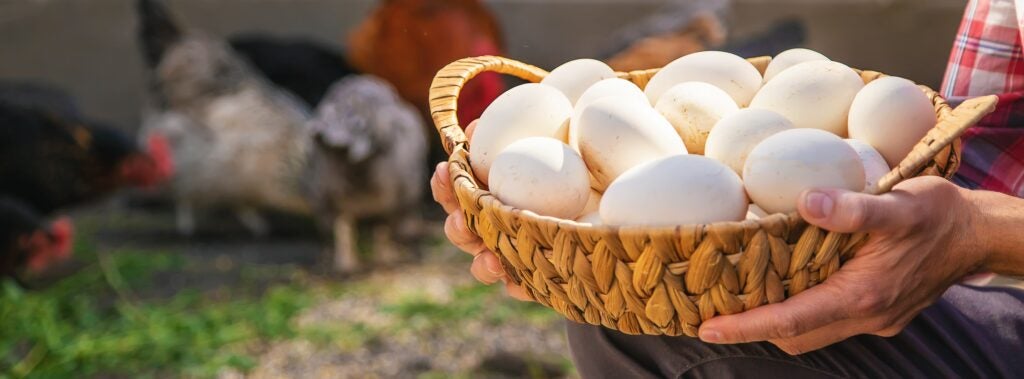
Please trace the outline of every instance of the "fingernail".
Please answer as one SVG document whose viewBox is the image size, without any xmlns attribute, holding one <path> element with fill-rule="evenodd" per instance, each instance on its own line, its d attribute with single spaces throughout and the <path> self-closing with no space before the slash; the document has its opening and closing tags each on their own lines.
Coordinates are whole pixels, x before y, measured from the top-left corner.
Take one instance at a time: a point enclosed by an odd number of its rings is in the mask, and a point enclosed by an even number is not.
<svg viewBox="0 0 1024 379">
<path fill-rule="evenodd" d="M 495 268 L 493 264 L 492 266 L 491 264 L 487 264 L 486 267 L 487 271 L 493 275 L 501 277 L 502 276 L 504 276 L 504 272 L 502 268 L 501 269 L 500 264 L 496 265 L 499 267 Z"/>
<path fill-rule="evenodd" d="M 722 340 L 722 336 L 718 331 L 706 329 L 701 329 L 699 332 L 699 337 L 702 341 L 712 343 L 717 343 Z"/>
<path fill-rule="evenodd" d="M 828 194 L 816 191 L 811 191 L 806 195 L 805 200 L 806 201 L 805 208 L 809 215 L 815 218 L 822 219 L 829 217 L 829 216 L 833 210 L 834 202 Z"/>
</svg>

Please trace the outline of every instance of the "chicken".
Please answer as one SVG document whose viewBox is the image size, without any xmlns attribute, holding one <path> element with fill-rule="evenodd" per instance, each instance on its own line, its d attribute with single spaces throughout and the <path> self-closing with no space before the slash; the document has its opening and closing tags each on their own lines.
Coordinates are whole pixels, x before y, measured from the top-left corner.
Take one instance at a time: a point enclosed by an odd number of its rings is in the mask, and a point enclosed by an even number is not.
<svg viewBox="0 0 1024 379">
<path fill-rule="evenodd" d="M 35 210 L 45 215 L 101 198 L 123 187 L 148 187 L 158 184 L 169 176 L 172 169 L 162 139 L 152 139 L 148 152 L 141 149 L 130 136 L 117 130 L 81 120 L 67 120 L 34 107 L 27 107 L 0 102 L 0 194 L 22 200 Z"/>
<path fill-rule="evenodd" d="M 619 32 L 614 44 L 610 49 L 606 63 L 617 71 L 629 71 L 663 67 L 678 57 L 716 47 L 726 40 L 726 31 L 715 12 L 725 5 L 725 1 L 719 0 L 701 1 L 672 4 L 654 16 L 630 26 Z"/>
<path fill-rule="evenodd" d="M 401 258 L 394 242 L 404 243 L 416 236 L 419 225 L 418 207 L 426 177 L 421 165 L 426 157 L 428 144 L 422 133 L 423 123 L 415 108 L 404 102 L 387 82 L 369 75 L 349 76 L 332 86 L 308 125 L 315 141 L 307 177 L 313 206 L 322 225 L 333 232 L 335 243 L 333 263 L 336 271 L 351 272 L 359 268 L 354 231 L 357 222 L 374 218 L 373 236 L 376 259 L 389 264 Z"/>
<path fill-rule="evenodd" d="M 761 31 L 749 37 L 732 41 L 721 47 L 722 50 L 744 57 L 773 56 L 790 49 L 803 46 L 806 40 L 806 28 L 800 19 L 787 19 L 774 24 L 769 29 Z"/>
<path fill-rule="evenodd" d="M 260 34 L 244 34 L 228 39 L 231 47 L 276 85 L 301 98 L 310 107 L 316 107 L 325 94 L 330 85 L 344 77 L 356 73 L 341 54 L 327 46 L 307 40 L 277 38 Z"/>
<path fill-rule="evenodd" d="M 18 281 L 21 271 L 38 272 L 44 270 L 49 266 L 69 258 L 72 235 L 71 222 L 66 218 L 61 218 L 48 225 L 44 223 L 42 218 L 24 202 L 10 197 L 0 196 L 0 278 L 13 278 Z"/>
<path fill-rule="evenodd" d="M 83 118 L 75 100 L 66 92 L 56 87 L 47 84 L 23 81 L 0 80 L 0 102 L 5 102 L 11 105 L 45 112 L 67 120 Z"/>
<path fill-rule="evenodd" d="M 372 14 L 349 34 L 349 60 L 361 72 L 378 76 L 394 84 L 402 97 L 420 109 L 422 115 L 429 115 L 428 91 L 433 78 L 439 70 L 449 63 L 465 57 L 485 55 L 501 55 L 503 51 L 500 28 L 495 18 L 479 0 L 384 0 Z M 504 84 L 498 74 L 490 72 L 479 75 L 464 87 L 460 96 L 457 114 L 459 119 L 468 122 L 479 117 L 487 106 L 504 91 Z M 431 158 L 439 159 L 444 156 L 438 139 L 432 137 Z M 432 129 L 425 133 L 434 133 Z"/>
<path fill-rule="evenodd" d="M 272 85 L 222 41 L 194 31 L 183 31 L 160 0 L 139 0 L 140 38 L 145 60 L 148 64 L 152 104 L 145 117 L 142 139 L 165 138 L 169 141 L 177 173 L 171 182 L 171 192 L 177 204 L 178 228 L 182 234 L 191 235 L 195 228 L 194 209 L 221 206 L 233 208 L 242 222 L 254 235 L 261 236 L 268 234 L 268 225 L 260 213 L 263 208 L 307 215 L 309 207 L 302 189 L 301 180 L 311 144 L 304 125 L 309 116 L 309 109 L 292 95 Z"/>
<path fill-rule="evenodd" d="M 752 57 L 777 54 L 788 49 L 801 46 L 806 36 L 804 25 L 799 20 L 786 20 L 773 25 L 770 29 L 756 33 L 745 38 L 726 41 L 727 34 L 718 14 L 729 4 L 729 0 L 699 0 L 695 1 L 681 1 L 669 4 L 653 16 L 633 24 L 618 32 L 604 54 L 606 63 L 618 71 L 628 71 L 662 67 L 679 57 L 696 52 L 714 48 L 744 57 Z"/>
</svg>

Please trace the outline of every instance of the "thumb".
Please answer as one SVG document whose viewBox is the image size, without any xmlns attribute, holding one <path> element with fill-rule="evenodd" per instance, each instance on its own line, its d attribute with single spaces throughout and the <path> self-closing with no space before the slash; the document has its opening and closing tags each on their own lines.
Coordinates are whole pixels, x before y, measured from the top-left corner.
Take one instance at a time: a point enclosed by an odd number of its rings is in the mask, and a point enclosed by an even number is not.
<svg viewBox="0 0 1024 379">
<path fill-rule="evenodd" d="M 798 202 L 798 210 L 801 216 L 810 223 L 827 230 L 845 233 L 866 232 L 889 229 L 903 224 L 907 217 L 905 212 L 901 212 L 900 201 L 896 194 L 871 195 L 838 189 L 812 189 L 802 193 Z"/>
</svg>

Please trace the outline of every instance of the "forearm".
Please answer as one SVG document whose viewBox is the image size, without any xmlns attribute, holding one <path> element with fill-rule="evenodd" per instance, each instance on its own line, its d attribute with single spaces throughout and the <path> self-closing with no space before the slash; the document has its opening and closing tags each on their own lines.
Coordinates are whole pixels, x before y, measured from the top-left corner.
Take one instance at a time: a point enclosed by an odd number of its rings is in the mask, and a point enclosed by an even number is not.
<svg viewBox="0 0 1024 379">
<path fill-rule="evenodd" d="M 971 212 L 972 216 L 969 227 L 980 253 L 985 255 L 983 262 L 983 269 L 1004 275 L 1019 276 L 1024 276 L 1024 199 L 989 191 L 966 191 L 965 198 L 972 208 Z"/>
</svg>

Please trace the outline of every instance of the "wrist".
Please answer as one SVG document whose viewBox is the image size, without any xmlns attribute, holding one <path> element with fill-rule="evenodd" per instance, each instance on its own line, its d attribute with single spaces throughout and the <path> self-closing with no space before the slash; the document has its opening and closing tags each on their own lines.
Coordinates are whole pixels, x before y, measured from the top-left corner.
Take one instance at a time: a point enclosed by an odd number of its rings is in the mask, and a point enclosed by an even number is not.
<svg viewBox="0 0 1024 379">
<path fill-rule="evenodd" d="M 972 265 L 969 272 L 984 271 L 990 271 L 990 258 L 995 247 L 987 234 L 994 226 L 991 219 L 985 216 L 986 208 L 985 194 L 980 191 L 975 191 L 959 188 L 958 193 L 959 214 L 954 216 L 959 218 L 954 221 L 955 234 L 956 248 L 960 253 L 966 256 Z"/>
<path fill-rule="evenodd" d="M 966 254 L 978 254 L 981 259 L 980 269 L 1006 275 L 1024 275 L 1024 235 L 1019 232 L 1020 226 L 1024 224 L 1024 200 L 1004 194 L 987 191 L 964 191 L 970 222 L 963 227 L 972 236 L 965 236 L 974 243 L 974 251 Z"/>
</svg>

